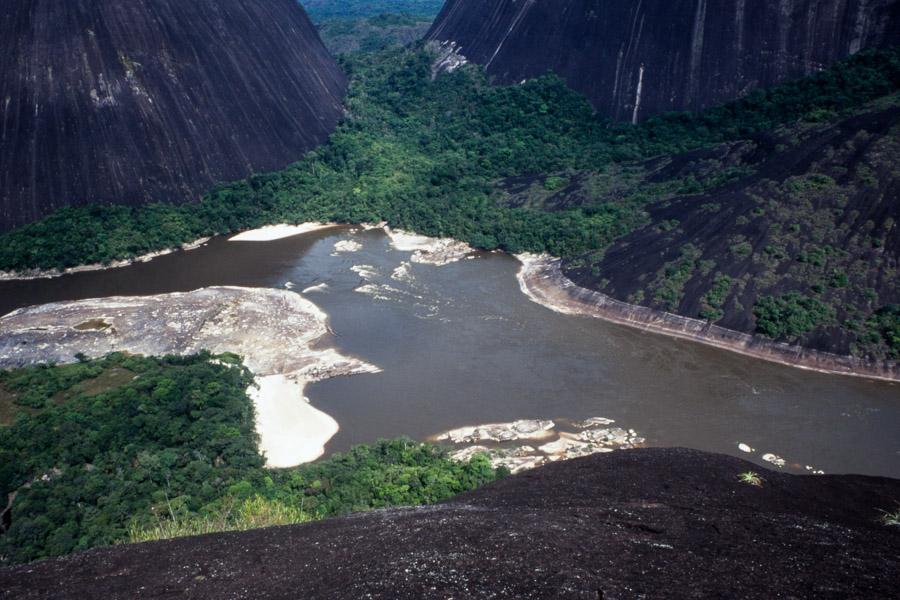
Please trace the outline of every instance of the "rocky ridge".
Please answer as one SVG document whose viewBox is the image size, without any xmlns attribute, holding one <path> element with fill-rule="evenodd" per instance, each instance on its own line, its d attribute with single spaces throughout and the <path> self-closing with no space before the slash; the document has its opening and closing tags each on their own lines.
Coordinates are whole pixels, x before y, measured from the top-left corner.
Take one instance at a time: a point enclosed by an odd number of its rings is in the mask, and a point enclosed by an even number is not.
<svg viewBox="0 0 900 600">
<path fill-rule="evenodd" d="M 893 598 L 900 561 L 900 532 L 883 522 L 883 511 L 895 510 L 900 493 L 899 480 L 857 476 L 795 476 L 765 470 L 735 458 L 682 449 L 636 449 L 559 462 L 508 478 L 436 506 L 378 511 L 301 525 L 97 549 L 60 559 L 0 570 L 0 598 L 151 598 L 178 595 L 194 598 L 317 598 L 567 598 L 590 599 L 732 597 L 768 599 L 775 597 Z"/>
</svg>

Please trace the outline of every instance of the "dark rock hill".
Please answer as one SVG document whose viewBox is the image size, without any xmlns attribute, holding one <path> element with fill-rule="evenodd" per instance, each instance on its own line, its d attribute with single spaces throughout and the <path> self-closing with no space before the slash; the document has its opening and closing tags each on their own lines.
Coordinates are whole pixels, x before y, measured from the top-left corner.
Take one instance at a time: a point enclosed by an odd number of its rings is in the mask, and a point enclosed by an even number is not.
<svg viewBox="0 0 900 600">
<path fill-rule="evenodd" d="M 342 113 L 341 101 L 347 85 L 343 74 L 328 53 L 296 0 L 4 0 L 0 12 L 0 231 L 29 222 L 63 205 L 110 201 L 134 204 L 152 201 L 184 202 L 198 199 L 212 184 L 286 166 L 327 138 Z"/>
<path fill-rule="evenodd" d="M 563 268 L 572 281 L 623 301 L 712 322 L 729 329 L 751 333 L 759 331 L 781 340 L 843 355 L 852 354 L 883 360 L 900 358 L 900 338 L 895 330 L 900 302 L 900 176 L 895 158 L 900 154 L 900 99 L 891 96 L 851 115 L 824 123 L 806 122 L 745 141 L 648 161 L 636 167 L 641 176 L 631 186 L 679 184 L 682 188 L 705 187 L 705 183 L 730 172 L 732 181 L 700 193 L 683 193 L 649 205 L 647 224 L 621 238 L 604 252 L 567 261 Z M 565 190 L 559 194 L 575 202 L 579 195 Z M 776 306 L 783 314 L 763 309 Z"/>
<path fill-rule="evenodd" d="M 795 476 L 761 470 L 762 487 L 741 483 L 736 476 L 758 467 L 735 458 L 681 449 L 640 449 L 562 462 L 509 478 L 438 506 L 380 511 L 303 525 L 99 549 L 60 559 L 0 570 L 0 597 L 17 598 L 476 598 L 757 598 L 796 597 L 873 599 L 895 597 L 900 561 L 900 529 L 879 523 L 880 510 L 893 510 L 900 495 L 899 480 L 856 476 Z"/>
<path fill-rule="evenodd" d="M 590 99 L 599 112 L 614 119 L 630 121 L 673 110 L 695 110 L 740 97 L 755 88 L 810 74 L 864 48 L 900 43 L 900 1 L 887 0 L 449 0 L 426 38 L 456 44 L 457 50 L 469 60 L 486 66 L 487 72 L 503 83 L 515 83 L 553 70 Z"/>
</svg>

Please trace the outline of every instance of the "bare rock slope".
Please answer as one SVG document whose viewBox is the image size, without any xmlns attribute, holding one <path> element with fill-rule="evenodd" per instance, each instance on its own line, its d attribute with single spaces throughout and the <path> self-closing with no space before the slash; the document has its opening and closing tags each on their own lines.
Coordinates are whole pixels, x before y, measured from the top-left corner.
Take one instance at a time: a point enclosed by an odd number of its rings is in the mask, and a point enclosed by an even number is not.
<svg viewBox="0 0 900 600">
<path fill-rule="evenodd" d="M 346 88 L 345 76 L 326 50 L 301 6 L 294 0 L 94 0 L 90 2 L 62 0 L 6 0 L 0 7 L 0 231 L 25 224 L 65 205 L 95 202 L 143 203 L 150 201 L 195 201 L 216 182 L 238 179 L 254 172 L 283 168 L 326 139 L 342 114 L 341 101 Z"/>
<path fill-rule="evenodd" d="M 900 149 L 900 100 L 895 95 L 830 123 L 803 122 L 741 142 L 651 160 L 643 163 L 648 181 L 700 181 L 714 173 L 736 172 L 735 180 L 705 192 L 674 195 L 649 205 L 647 223 L 621 238 L 604 251 L 563 261 L 564 274 L 581 287 L 602 293 L 620 301 L 715 324 L 733 331 L 764 334 L 773 339 L 820 351 L 894 363 L 900 358 L 900 340 L 896 332 L 900 301 L 900 176 L 895 163 Z"/>
<path fill-rule="evenodd" d="M 303 525 L 99 549 L 65 558 L 0 570 L 0 598 L 145 598 L 168 597 L 213 598 L 599 598 L 658 598 L 893 597 L 900 560 L 900 531 L 879 521 L 880 510 L 892 510 L 900 492 L 900 480 L 856 476 L 796 476 L 764 471 L 760 487 L 740 482 L 737 474 L 757 468 L 739 459 L 682 449 L 642 449 L 617 452 L 557 463 L 509 478 L 437 506 L 379 511 Z"/>
<path fill-rule="evenodd" d="M 426 38 L 453 45 L 456 53 L 484 66 L 501 83 L 514 83 L 553 71 L 589 98 L 599 112 L 617 120 L 638 120 L 670 110 L 696 110 L 740 97 L 752 90 L 813 73 L 864 48 L 900 44 L 900 2 L 889 0 L 449 0 Z"/>
</svg>

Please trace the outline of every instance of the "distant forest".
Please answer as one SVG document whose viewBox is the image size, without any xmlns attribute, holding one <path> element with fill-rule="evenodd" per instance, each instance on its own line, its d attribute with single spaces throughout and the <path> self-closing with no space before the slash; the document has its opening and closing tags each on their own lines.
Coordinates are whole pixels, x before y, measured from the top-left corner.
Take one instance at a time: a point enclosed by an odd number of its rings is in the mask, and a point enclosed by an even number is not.
<svg viewBox="0 0 900 600">
<path fill-rule="evenodd" d="M 351 19 L 366 18 L 377 15 L 386 14 L 402 14 L 434 18 L 438 13 L 444 4 L 444 0 L 301 0 L 311 19 L 317 24 L 330 19 Z"/>
</svg>

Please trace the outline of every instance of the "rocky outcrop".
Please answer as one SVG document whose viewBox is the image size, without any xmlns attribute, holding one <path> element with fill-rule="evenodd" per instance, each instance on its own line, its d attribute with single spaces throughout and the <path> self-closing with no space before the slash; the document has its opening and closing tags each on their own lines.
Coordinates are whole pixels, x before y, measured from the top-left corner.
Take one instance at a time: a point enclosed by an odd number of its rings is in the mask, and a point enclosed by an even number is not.
<svg viewBox="0 0 900 600">
<path fill-rule="evenodd" d="M 152 201 L 186 202 L 196 200 L 215 183 L 242 178 L 252 173 L 282 168 L 327 138 L 341 116 L 346 79 L 322 44 L 313 26 L 296 0 L 149 0 L 72 2 L 67 0 L 6 0 L 0 12 L 0 231 L 24 224 L 63 206 L 98 202 L 141 203 Z"/>
<path fill-rule="evenodd" d="M 442 504 L 421 508 L 385 510 L 302 525 L 98 549 L 68 557 L 0 570 L 0 598 L 154 598 L 158 597 L 221 598 L 492 598 L 779 598 L 783 597 L 894 598 L 900 558 L 900 536 L 894 527 L 883 524 L 881 511 L 895 511 L 900 488 L 899 480 L 856 476 L 795 476 L 763 470 L 740 459 L 681 449 L 637 449 L 560 462 L 505 479 Z"/>
<path fill-rule="evenodd" d="M 739 97 L 752 90 L 810 74 L 864 48 L 900 43 L 900 3 L 890 0 L 604 0 L 448 0 L 426 39 L 455 44 L 456 53 L 484 66 L 499 83 L 514 83 L 553 71 L 565 79 L 571 87 L 585 94 L 601 113 L 619 121 L 635 121 L 670 110 L 696 110 Z"/>
<path fill-rule="evenodd" d="M 748 334 L 763 333 L 776 340 L 791 343 L 801 365 L 812 355 L 801 356 L 801 348 L 883 361 L 900 359 L 897 337 L 887 324 L 900 308 L 900 173 L 895 167 L 900 151 L 900 101 L 896 95 L 874 102 L 850 115 L 820 123 L 803 120 L 791 127 L 755 136 L 750 140 L 653 159 L 636 166 L 647 171 L 645 181 L 661 184 L 708 181 L 717 175 L 734 173 L 731 182 L 704 184 L 708 190 L 673 193 L 646 205 L 647 221 L 600 252 L 566 259 L 562 265 L 563 274 L 576 284 L 627 304 L 645 307 L 652 313 L 672 313 L 685 317 L 693 331 L 719 331 L 705 323 Z M 758 310 L 762 303 L 794 293 L 823 312 L 794 330 L 773 328 L 772 313 L 762 322 Z M 757 340 L 751 343 L 760 348 L 768 345 Z M 780 326 L 790 317 L 781 317 Z"/>
<path fill-rule="evenodd" d="M 266 456 L 266 465 L 275 468 L 290 467 L 314 460 L 324 453 L 324 445 L 338 430 L 338 424 L 330 416 L 310 406 L 304 396 L 305 384 L 339 376 L 379 372 L 379 368 L 329 348 L 317 347 L 328 333 L 327 316 L 315 305 L 295 292 L 262 288 L 212 287 L 189 292 L 139 297 L 116 297 L 46 304 L 20 309 L 0 318 L 0 368 L 13 368 L 37 364 L 74 362 L 81 355 L 96 359 L 116 351 L 149 356 L 190 355 L 206 350 L 215 354 L 236 353 L 256 377 L 256 385 L 247 390 L 254 403 L 260 451 Z"/>
<path fill-rule="evenodd" d="M 486 454 L 494 468 L 505 467 L 513 474 L 559 460 L 564 460 L 622 449 L 630 449 L 645 442 L 634 429 L 626 430 L 620 427 L 608 427 L 616 421 L 602 417 L 592 417 L 580 422 L 569 422 L 566 430 L 556 431 L 557 423 L 552 420 L 540 419 L 462 427 L 435 436 L 435 441 L 453 445 L 449 446 L 449 454 L 454 460 L 467 461 L 477 454 Z M 529 442 L 521 445 L 511 445 L 512 442 Z"/>
</svg>

